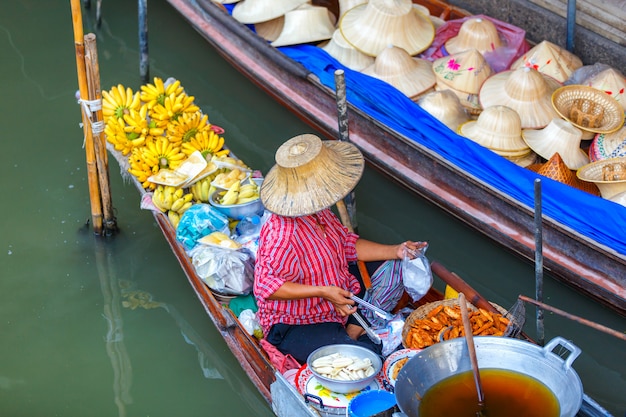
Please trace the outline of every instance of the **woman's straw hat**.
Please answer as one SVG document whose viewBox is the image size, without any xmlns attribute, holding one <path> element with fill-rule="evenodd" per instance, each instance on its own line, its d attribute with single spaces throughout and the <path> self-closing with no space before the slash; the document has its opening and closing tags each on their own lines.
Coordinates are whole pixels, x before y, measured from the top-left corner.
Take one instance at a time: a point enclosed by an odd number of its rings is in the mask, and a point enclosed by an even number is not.
<svg viewBox="0 0 626 417">
<path fill-rule="evenodd" d="M 626 125 L 617 131 L 609 133 L 602 133 L 596 134 L 591 143 L 588 151 L 590 160 L 593 162 L 600 160 L 626 156 Z"/>
<path fill-rule="evenodd" d="M 279 17 L 309 1 L 310 0 L 283 0 L 279 1 L 271 0 L 243 0 L 236 4 L 232 11 L 232 17 L 244 24 L 254 24 L 271 20 Z"/>
<path fill-rule="evenodd" d="M 390 45 L 375 58 L 375 63 L 362 70 L 363 74 L 369 75 L 382 80 L 395 87 L 411 99 L 416 99 L 425 92 L 432 90 L 436 82 L 435 75 L 432 70 L 432 63 L 426 60 L 410 56 L 404 49 Z"/>
<path fill-rule="evenodd" d="M 559 153 L 557 151 L 547 162 L 543 163 L 533 164 L 527 167 L 529 169 L 541 175 L 592 194 L 599 196 L 600 192 L 597 186 L 593 183 L 580 180 L 576 175 L 574 171 L 569 169 L 562 159 Z"/>
<path fill-rule="evenodd" d="M 519 113 L 523 128 L 532 129 L 539 129 L 544 127 L 554 118 L 558 116 L 551 103 L 551 94 L 561 85 L 556 80 L 528 67 L 521 67 L 515 70 L 500 72 L 487 79 L 483 84 L 479 93 L 479 99 L 483 108 L 495 105 L 504 105 L 513 109 Z"/>
<path fill-rule="evenodd" d="M 599 189 L 602 197 L 606 199 L 611 199 L 615 198 L 621 193 L 626 192 L 626 157 L 622 157 L 603 160 L 590 163 L 577 170 L 577 175 L 579 179 L 590 182 L 595 183 Z"/>
<path fill-rule="evenodd" d="M 470 49 L 476 49 L 482 54 L 493 51 L 502 45 L 497 29 L 494 23 L 487 19 L 478 17 L 474 17 L 466 20 L 461 26 L 457 35 L 445 42 L 445 49 L 450 54 L 458 53 Z"/>
<path fill-rule="evenodd" d="M 534 69 L 557 80 L 561 83 L 565 82 L 572 74 L 577 69 L 583 66 L 581 59 L 572 53 L 546 40 L 544 40 L 535 46 L 518 59 L 511 65 L 510 69 L 514 70 L 520 67 L 529 67 Z"/>
<path fill-rule="evenodd" d="M 474 94 L 478 94 L 482 85 L 493 73 L 491 68 L 483 56 L 477 49 L 469 49 L 462 52 L 443 57 L 434 61 L 432 65 L 433 69 L 438 81 L 455 90 L 465 93 Z"/>
<path fill-rule="evenodd" d="M 270 44 L 275 47 L 300 44 L 318 42 L 330 39 L 335 29 L 327 8 L 318 6 L 311 6 L 299 8 L 286 12 L 284 26 L 278 38 Z"/>
<path fill-rule="evenodd" d="M 276 163 L 267 174 L 260 189 L 260 199 L 267 210 L 280 215 L 292 217 L 313 214 L 336 203 L 343 198 L 356 186 L 362 175 L 364 168 L 364 158 L 360 151 L 350 143 L 336 140 L 324 141 L 312 134 L 304 134 L 289 139 L 278 148 L 275 157 Z"/>
<path fill-rule="evenodd" d="M 568 120 L 577 127 L 584 130 L 600 133 L 609 133 L 620 129 L 624 123 L 624 109 L 616 100 L 604 92 L 592 87 L 580 85 L 569 85 L 558 88 L 552 95 L 552 104 L 560 116 Z"/>
<path fill-rule="evenodd" d="M 530 129 L 522 129 L 522 136 L 530 148 L 544 159 L 549 160 L 555 153 L 559 153 L 561 157 L 569 169 L 575 170 L 590 162 L 587 155 L 580 147 L 582 132 L 569 122 L 558 117 L 553 119 L 545 128 L 536 130 Z"/>
<path fill-rule="evenodd" d="M 321 46 L 326 52 L 345 66 L 356 71 L 360 71 L 371 65 L 375 62 L 375 58 L 364 54 L 356 49 L 345 40 L 339 29 L 336 29 L 328 42 Z"/>
<path fill-rule="evenodd" d="M 616 100 L 623 108 L 626 112 L 626 80 L 622 73 L 613 68 L 608 68 L 600 72 L 587 78 L 582 84 L 595 88 L 604 92 Z"/>
<path fill-rule="evenodd" d="M 525 156 L 532 151 L 522 138 L 521 133 L 522 131 L 520 117 L 514 110 L 504 106 L 497 105 L 485 108 L 475 121 L 469 121 L 459 126 L 458 133 L 491 150 L 505 157 L 520 157 Z"/>
<path fill-rule="evenodd" d="M 375 57 L 390 44 L 405 49 L 411 56 L 416 55 L 429 47 L 433 41 L 435 33 L 434 26 L 428 17 L 421 13 L 413 6 L 411 0 L 369 0 L 369 2 L 354 7 L 346 12 L 339 21 L 339 27 L 346 40 L 357 49 L 366 54 Z"/>
<path fill-rule="evenodd" d="M 449 90 L 431 92 L 420 97 L 417 102 L 419 106 L 452 130 L 456 132 L 459 126 L 469 120 L 469 117 L 456 94 Z"/>
</svg>

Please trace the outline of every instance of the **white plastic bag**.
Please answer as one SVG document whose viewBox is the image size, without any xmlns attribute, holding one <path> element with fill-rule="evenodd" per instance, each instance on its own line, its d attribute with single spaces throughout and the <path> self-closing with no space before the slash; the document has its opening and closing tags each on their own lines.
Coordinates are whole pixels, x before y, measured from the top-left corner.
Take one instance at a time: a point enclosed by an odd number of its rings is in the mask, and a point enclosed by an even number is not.
<svg viewBox="0 0 626 417">
<path fill-rule="evenodd" d="M 237 250 L 207 245 L 198 245 L 189 252 L 194 266 L 197 273 L 209 288 L 220 293 L 230 295 L 245 295 L 250 293 L 252 289 L 254 278 L 254 259 L 252 255 L 248 250 L 244 249 Z"/>
<path fill-rule="evenodd" d="M 414 301 L 415 302 L 422 298 L 428 291 L 432 285 L 433 279 L 429 261 L 428 260 L 425 255 L 428 245 L 423 248 L 421 248 L 414 259 L 410 259 L 406 252 L 402 262 L 403 264 L 403 282 L 405 289 Z"/>
</svg>

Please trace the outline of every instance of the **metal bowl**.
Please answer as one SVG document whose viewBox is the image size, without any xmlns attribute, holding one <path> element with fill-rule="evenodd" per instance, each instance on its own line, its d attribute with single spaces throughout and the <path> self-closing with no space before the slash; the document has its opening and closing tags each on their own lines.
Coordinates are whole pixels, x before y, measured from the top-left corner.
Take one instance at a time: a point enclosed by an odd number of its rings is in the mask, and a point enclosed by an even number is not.
<svg viewBox="0 0 626 417">
<path fill-rule="evenodd" d="M 218 193 L 224 190 L 216 190 L 210 195 L 209 200 L 210 205 L 211 205 L 228 217 L 235 220 L 239 220 L 256 215 L 261 215 L 264 211 L 264 207 L 260 199 L 255 200 L 244 204 L 226 205 L 219 204 L 216 200 Z M 260 186 L 263 180 L 262 178 L 254 178 L 253 180 Z"/>
<path fill-rule="evenodd" d="M 382 360 L 376 353 L 368 349 L 356 345 L 342 344 L 336 344 L 321 347 L 311 353 L 307 359 L 307 366 L 320 384 L 331 391 L 343 394 L 360 391 L 372 383 L 382 368 Z M 344 356 L 353 357 L 357 357 L 361 359 L 370 358 L 374 370 L 373 374 L 363 379 L 347 381 L 329 378 L 321 375 L 313 369 L 312 364 L 318 358 L 333 354 L 334 353 L 340 353 Z"/>
</svg>

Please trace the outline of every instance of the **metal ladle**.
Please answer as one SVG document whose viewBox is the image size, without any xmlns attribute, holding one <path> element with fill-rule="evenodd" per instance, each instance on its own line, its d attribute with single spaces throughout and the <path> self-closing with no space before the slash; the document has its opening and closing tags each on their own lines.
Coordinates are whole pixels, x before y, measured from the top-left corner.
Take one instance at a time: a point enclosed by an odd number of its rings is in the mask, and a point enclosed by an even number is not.
<svg viewBox="0 0 626 417">
<path fill-rule="evenodd" d="M 476 413 L 476 417 L 486 417 L 485 400 L 481 382 L 473 337 L 472 327 L 470 321 L 465 297 L 463 293 L 459 293 L 458 299 L 464 328 L 465 336 L 475 382 L 478 396 L 478 403 L 479 409 Z"/>
</svg>

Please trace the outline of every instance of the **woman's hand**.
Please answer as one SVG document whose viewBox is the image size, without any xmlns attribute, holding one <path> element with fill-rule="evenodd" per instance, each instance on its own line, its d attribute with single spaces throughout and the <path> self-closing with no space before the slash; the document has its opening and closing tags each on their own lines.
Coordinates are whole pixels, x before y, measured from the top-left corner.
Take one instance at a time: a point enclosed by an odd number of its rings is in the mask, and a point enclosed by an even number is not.
<svg viewBox="0 0 626 417">
<path fill-rule="evenodd" d="M 429 244 L 426 242 L 421 242 L 407 241 L 397 245 L 396 255 L 398 259 L 403 259 L 405 255 L 405 250 L 409 259 L 413 259 L 417 257 L 419 251 Z"/>
<path fill-rule="evenodd" d="M 342 316 L 347 316 L 356 312 L 357 308 L 354 301 L 350 298 L 351 296 L 350 291 L 334 286 L 323 287 L 323 293 L 322 297 L 333 304 L 337 312 Z"/>
</svg>

